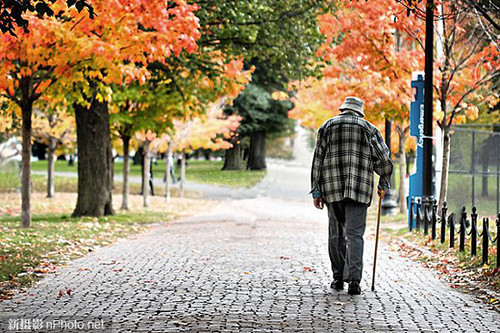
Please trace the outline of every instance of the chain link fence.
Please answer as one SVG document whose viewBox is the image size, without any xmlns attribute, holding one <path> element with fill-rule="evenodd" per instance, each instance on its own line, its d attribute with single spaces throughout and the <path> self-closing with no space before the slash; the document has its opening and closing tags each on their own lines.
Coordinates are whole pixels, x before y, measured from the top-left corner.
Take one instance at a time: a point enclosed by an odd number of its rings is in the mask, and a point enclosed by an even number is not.
<svg viewBox="0 0 500 333">
<path fill-rule="evenodd" d="M 496 216 L 500 211 L 500 195 L 499 191 L 500 171 L 500 131 L 494 131 L 482 130 L 460 127 L 454 127 L 451 139 L 448 190 L 447 200 L 450 213 L 459 214 L 464 205 L 469 213 L 474 205 L 482 216 Z"/>
</svg>

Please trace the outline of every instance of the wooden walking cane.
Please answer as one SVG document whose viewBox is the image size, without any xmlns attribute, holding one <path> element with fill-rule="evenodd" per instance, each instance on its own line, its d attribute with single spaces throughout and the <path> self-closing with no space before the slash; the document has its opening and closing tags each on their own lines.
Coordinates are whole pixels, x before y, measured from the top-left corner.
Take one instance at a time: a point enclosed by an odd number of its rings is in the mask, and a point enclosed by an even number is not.
<svg viewBox="0 0 500 333">
<path fill-rule="evenodd" d="M 379 198 L 378 209 L 377 217 L 376 236 L 375 244 L 374 257 L 373 272 L 372 279 L 372 283 L 371 290 L 374 291 L 375 289 L 375 282 L 376 268 L 377 254 L 378 246 L 379 234 L 380 226 L 381 210 L 381 206 L 382 200 L 385 194 L 385 190 L 384 192 L 383 190 Z"/>
</svg>

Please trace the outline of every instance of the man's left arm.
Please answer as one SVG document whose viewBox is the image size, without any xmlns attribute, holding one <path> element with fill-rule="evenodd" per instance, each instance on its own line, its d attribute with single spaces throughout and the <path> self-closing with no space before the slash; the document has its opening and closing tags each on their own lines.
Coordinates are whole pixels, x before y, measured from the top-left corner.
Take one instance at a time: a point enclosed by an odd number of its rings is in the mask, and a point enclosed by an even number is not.
<svg viewBox="0 0 500 333">
<path fill-rule="evenodd" d="M 319 182 L 320 184 L 321 174 L 324 156 L 326 149 L 326 145 L 324 137 L 324 127 L 322 126 L 318 132 L 312 165 L 311 172 L 311 191 L 308 193 L 312 193 L 314 199 L 314 203 L 316 207 L 322 209 L 323 205 L 321 197 Z"/>
<path fill-rule="evenodd" d="M 378 187 L 379 191 L 387 191 L 390 186 L 390 180 L 393 170 L 393 164 L 391 158 L 391 153 L 389 149 L 385 143 L 379 131 L 375 130 L 372 136 L 371 142 L 373 159 L 374 163 L 374 169 L 376 173 L 380 176 Z"/>
</svg>

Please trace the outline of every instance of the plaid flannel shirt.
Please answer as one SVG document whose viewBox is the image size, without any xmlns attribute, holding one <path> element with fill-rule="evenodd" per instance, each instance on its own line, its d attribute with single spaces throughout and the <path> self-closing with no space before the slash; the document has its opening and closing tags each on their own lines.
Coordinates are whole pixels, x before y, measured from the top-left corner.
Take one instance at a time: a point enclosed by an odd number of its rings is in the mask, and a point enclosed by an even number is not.
<svg viewBox="0 0 500 333">
<path fill-rule="evenodd" d="M 313 160 L 311 174 L 311 193 L 319 191 L 324 201 L 329 202 L 337 202 L 347 198 L 363 203 L 371 204 L 374 184 L 374 171 L 380 176 L 379 187 L 388 188 L 393 167 L 390 157 L 390 152 L 377 128 L 353 111 L 347 110 L 325 122 L 319 130 Z"/>
</svg>

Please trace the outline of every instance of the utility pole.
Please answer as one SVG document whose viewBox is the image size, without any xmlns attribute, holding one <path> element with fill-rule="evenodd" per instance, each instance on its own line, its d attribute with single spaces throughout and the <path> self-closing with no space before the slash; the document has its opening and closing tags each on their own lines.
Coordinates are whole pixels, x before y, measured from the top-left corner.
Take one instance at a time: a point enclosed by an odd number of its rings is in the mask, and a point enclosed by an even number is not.
<svg viewBox="0 0 500 333">
<path fill-rule="evenodd" d="M 432 191 L 433 165 L 432 160 L 432 153 L 433 117 L 433 59 L 434 25 L 434 0 L 427 0 L 426 13 L 426 25 L 425 48 L 425 75 L 424 94 L 423 149 L 423 182 L 422 193 L 424 197 L 432 197 Z"/>
</svg>

